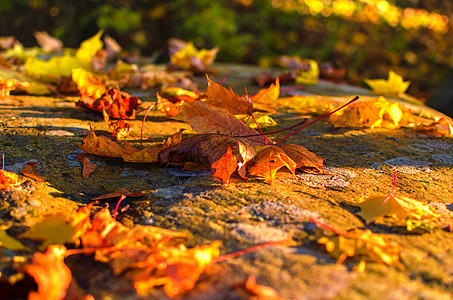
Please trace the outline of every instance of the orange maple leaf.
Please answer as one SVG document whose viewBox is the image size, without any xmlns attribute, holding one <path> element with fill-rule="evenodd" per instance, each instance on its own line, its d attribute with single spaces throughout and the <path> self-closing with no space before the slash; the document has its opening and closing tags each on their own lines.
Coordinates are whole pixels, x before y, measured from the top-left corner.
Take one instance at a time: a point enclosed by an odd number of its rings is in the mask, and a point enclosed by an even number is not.
<svg viewBox="0 0 453 300">
<path fill-rule="evenodd" d="M 223 155 L 215 162 L 211 165 L 211 168 L 216 171 L 214 171 L 213 176 L 218 178 L 222 180 L 223 183 L 228 184 L 230 178 L 232 174 L 236 171 L 238 164 L 237 160 L 230 147 L 228 147 L 227 152 Z"/>
<path fill-rule="evenodd" d="M 24 272 L 33 277 L 38 286 L 38 290 L 30 292 L 28 296 L 28 300 L 41 300 L 56 299 L 54 300 L 63 299 L 66 295 L 66 291 L 69 286 L 72 279 L 72 275 L 70 269 L 65 265 L 64 261 L 66 249 L 63 245 L 51 245 L 44 254 L 39 252 L 34 254 L 30 263 L 24 266 Z"/>
<path fill-rule="evenodd" d="M 281 168 L 286 167 L 294 174 L 297 166 L 297 163 L 293 160 L 281 149 L 277 146 L 265 146 L 261 151 L 259 151 L 253 160 L 253 164 L 247 169 L 249 174 L 254 175 L 261 176 L 265 178 L 269 183 L 272 183 L 275 177 L 276 172 Z"/>
</svg>

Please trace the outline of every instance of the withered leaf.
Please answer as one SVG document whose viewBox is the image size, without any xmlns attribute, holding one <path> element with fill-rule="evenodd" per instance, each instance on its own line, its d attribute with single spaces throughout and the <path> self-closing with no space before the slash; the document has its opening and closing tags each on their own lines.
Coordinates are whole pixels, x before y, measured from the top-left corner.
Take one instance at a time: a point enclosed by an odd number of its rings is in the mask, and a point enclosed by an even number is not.
<svg viewBox="0 0 453 300">
<path fill-rule="evenodd" d="M 31 291 L 28 296 L 28 300 L 37 300 L 52 299 L 59 300 L 64 299 L 66 295 L 66 291 L 69 286 L 72 279 L 72 275 L 70 269 L 65 265 L 64 260 L 66 252 L 66 248 L 61 245 L 51 245 L 45 253 L 36 252 L 33 256 L 30 263 L 24 266 L 24 272 L 33 277 L 38 287 L 37 291 Z"/>
<path fill-rule="evenodd" d="M 221 179 L 223 183 L 228 184 L 231 176 L 236 170 L 238 166 L 238 163 L 236 157 L 234 156 L 230 147 L 228 147 L 227 152 L 223 155 L 215 162 L 211 165 L 211 168 L 216 171 L 213 173 L 213 177 L 215 177 Z"/>
<path fill-rule="evenodd" d="M 237 166 L 239 175 L 244 178 L 246 173 L 245 164 L 255 156 L 256 152 L 249 144 L 240 140 L 228 136 L 216 134 L 201 134 L 183 140 L 178 144 L 163 151 L 159 155 L 160 164 L 181 166 L 185 162 L 195 162 L 207 168 L 211 168 L 214 173 L 217 171 L 212 166 L 223 157 L 224 160 L 228 160 L 230 165 L 232 160 L 231 156 L 224 156 L 230 148 L 237 162 Z M 232 165 L 227 168 L 232 169 Z"/>
<path fill-rule="evenodd" d="M 77 103 L 78 106 L 86 107 L 86 108 L 102 113 L 104 109 L 109 117 L 113 118 L 122 119 L 135 119 L 135 111 L 138 106 L 142 104 L 141 100 L 134 96 L 128 94 L 119 90 L 119 88 L 108 88 L 105 92 L 100 98 L 95 98 L 82 94 L 80 99 Z"/>
<path fill-rule="evenodd" d="M 261 176 L 265 178 L 271 184 L 275 177 L 276 172 L 280 169 L 286 166 L 294 175 L 297 163 L 293 160 L 281 149 L 277 146 L 267 146 L 260 150 L 255 157 L 251 165 L 247 168 L 249 175 Z"/>
<path fill-rule="evenodd" d="M 258 93 L 251 97 L 253 105 L 253 111 L 260 112 L 264 112 L 270 114 L 272 114 L 276 112 L 278 104 L 278 100 L 280 93 L 280 85 L 279 80 L 277 77 L 275 84 L 271 84 L 270 88 L 265 89 L 261 89 Z"/>
<path fill-rule="evenodd" d="M 143 150 L 136 150 L 136 152 L 132 152 L 121 155 L 125 162 L 149 163 L 158 161 L 158 156 L 160 152 L 171 147 L 172 146 L 178 144 L 182 139 L 182 132 L 186 129 L 180 129 L 178 132 L 168 137 L 168 138 L 161 146 L 157 146 L 146 148 L 141 149 Z"/>
<path fill-rule="evenodd" d="M 83 164 L 82 177 L 84 178 L 88 178 L 90 174 L 94 171 L 97 166 L 90 161 L 86 156 L 80 153 L 76 155 L 74 159 L 77 161 L 78 161 Z"/>
<path fill-rule="evenodd" d="M 217 133 L 231 136 L 235 136 L 253 146 L 256 145 L 263 145 L 266 141 L 260 134 L 236 118 L 234 115 L 219 108 L 199 101 L 184 104 L 181 109 L 181 113 L 185 121 L 196 131 L 201 134 L 210 133 Z"/>
<path fill-rule="evenodd" d="M 33 179 L 39 182 L 44 182 L 44 179 L 38 175 L 35 171 L 35 169 L 38 164 L 37 162 L 32 161 L 28 161 L 20 171 L 25 176 Z"/>
<path fill-rule="evenodd" d="M 104 136 L 96 136 L 94 130 L 90 126 L 90 134 L 83 139 L 84 144 L 79 146 L 85 153 L 102 156 L 113 157 L 121 157 L 124 155 L 128 155 L 137 151 L 138 150 L 127 142 L 124 147 L 120 145 L 108 138 Z"/>
<path fill-rule="evenodd" d="M 243 115 L 241 114 L 250 115 L 253 111 L 253 106 L 251 97 L 247 96 L 241 97 L 234 93 L 231 88 L 228 90 L 219 84 L 214 82 L 207 77 L 208 84 L 207 91 L 207 98 L 206 103 L 226 111 L 234 115 Z"/>
<path fill-rule="evenodd" d="M 323 164 L 325 159 L 323 157 L 319 156 L 312 152 L 302 146 L 295 144 L 289 144 L 287 145 L 282 145 L 278 147 L 285 152 L 288 156 L 290 158 L 297 163 L 296 168 L 308 173 L 317 172 L 324 173 L 324 166 Z"/>
</svg>

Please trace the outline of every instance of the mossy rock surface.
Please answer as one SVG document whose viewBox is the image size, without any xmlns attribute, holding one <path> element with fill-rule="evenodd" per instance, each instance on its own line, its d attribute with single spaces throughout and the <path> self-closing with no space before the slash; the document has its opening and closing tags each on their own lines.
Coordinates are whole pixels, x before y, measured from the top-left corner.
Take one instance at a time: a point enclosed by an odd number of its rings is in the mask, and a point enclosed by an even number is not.
<svg viewBox="0 0 453 300">
<path fill-rule="evenodd" d="M 5 158 L 5 169 L 16 172 L 30 159 L 38 162 L 37 172 L 46 182 L 41 183 L 25 178 L 19 188 L 9 192 L 1 192 L 0 225 L 12 225 L 9 234 L 19 234 L 49 213 L 75 210 L 100 195 L 125 189 L 132 191 L 146 191 L 141 198 L 127 198 L 121 205 L 118 220 L 129 227 L 139 224 L 156 226 L 189 233 L 191 237 L 183 242 L 189 247 L 205 244 L 220 239 L 222 255 L 262 243 L 284 239 L 290 231 L 294 233 L 295 247 L 272 246 L 229 260 L 209 266 L 193 290 L 183 295 L 183 299 L 241 299 L 245 297 L 233 287 L 254 275 L 258 283 L 272 287 L 283 297 L 295 299 L 453 299 L 453 141 L 452 137 L 438 138 L 427 136 L 406 128 L 394 129 L 335 128 L 326 121 L 320 121 L 288 138 L 287 142 L 298 144 L 325 158 L 326 175 L 279 172 L 272 185 L 257 177 L 246 180 L 234 176 L 227 187 L 203 171 L 184 171 L 178 168 L 165 168 L 155 164 L 133 164 L 117 159 L 87 155 L 99 167 L 86 179 L 81 177 L 81 168 L 74 158 L 91 125 L 96 131 L 109 131 L 101 115 L 76 107 L 73 101 L 61 98 L 16 95 L 0 102 L 0 148 Z M 357 228 L 370 230 L 384 235 L 386 239 L 399 245 L 402 256 L 400 266 L 369 262 L 364 272 L 354 271 L 360 260 L 352 259 L 340 265 L 316 242 L 318 238 L 335 234 L 315 225 L 310 218 L 317 219 L 342 232 Z M 394 169 L 398 170 L 396 192 L 431 206 L 441 217 L 430 227 L 421 227 L 409 232 L 403 223 L 390 218 L 382 218 L 369 224 L 357 216 L 359 199 L 372 193 L 389 193 L 392 187 Z M 111 288 L 128 285 L 126 281 L 114 275 L 107 267 L 84 258 L 68 258 L 68 263 L 81 287 L 97 298 L 131 299 L 139 298 L 132 289 Z M 177 119 L 172 119 L 157 111 L 151 111 L 144 126 L 145 146 L 157 144 L 183 127 L 188 134 L 194 133 L 187 124 Z M 250 77 L 258 75 L 262 71 L 252 66 L 218 65 L 215 81 L 227 76 L 224 85 L 230 85 L 238 94 L 255 92 L 259 89 L 248 81 Z M 319 85 L 307 86 L 303 93 L 334 96 L 345 102 L 354 95 L 374 97 L 367 89 L 321 81 Z M 278 124 L 269 131 L 284 128 L 299 122 L 303 115 L 281 111 L 274 116 Z M 140 126 L 145 112 L 141 111 L 127 140 L 137 146 L 140 142 Z M 432 110 L 406 98 L 398 99 L 420 113 L 437 114 Z M 144 101 L 153 101 L 155 91 L 132 91 Z M 165 299 L 162 289 L 156 288 L 150 299 Z M 278 133 L 274 139 L 282 138 L 286 133 Z M 200 89 L 205 81 L 199 77 Z"/>
</svg>

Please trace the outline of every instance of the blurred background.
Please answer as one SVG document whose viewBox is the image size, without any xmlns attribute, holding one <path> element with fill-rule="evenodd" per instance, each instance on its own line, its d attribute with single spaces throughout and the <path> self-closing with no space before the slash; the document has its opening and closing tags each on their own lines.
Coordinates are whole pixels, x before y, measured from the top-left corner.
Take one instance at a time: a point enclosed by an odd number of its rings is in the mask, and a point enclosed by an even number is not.
<svg viewBox="0 0 453 300">
<path fill-rule="evenodd" d="M 268 67 L 276 65 L 281 55 L 294 55 L 323 62 L 331 62 L 343 65 L 347 71 L 345 80 L 355 85 L 363 85 L 363 78 L 387 78 L 390 69 L 412 82 L 407 93 L 426 100 L 428 104 L 453 117 L 453 1 L 449 0 L 246 0 L 174 0 L 170 1 L 158 0 L 0 0 L 0 36 L 14 36 L 26 47 L 36 46 L 34 31 L 44 31 L 62 40 L 65 47 L 78 47 L 81 41 L 92 36 L 101 29 L 116 40 L 125 50 L 153 57 L 154 61 L 163 63 L 168 60 L 167 42 L 171 37 L 193 42 L 197 48 L 207 48 L 220 47 L 216 61 L 252 64 Z"/>
</svg>

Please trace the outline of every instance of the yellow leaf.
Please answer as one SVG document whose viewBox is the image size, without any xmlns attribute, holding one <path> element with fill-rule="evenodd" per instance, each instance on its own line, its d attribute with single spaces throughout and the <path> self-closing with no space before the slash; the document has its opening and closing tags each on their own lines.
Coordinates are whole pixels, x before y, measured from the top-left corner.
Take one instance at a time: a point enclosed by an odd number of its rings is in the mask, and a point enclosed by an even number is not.
<svg viewBox="0 0 453 300">
<path fill-rule="evenodd" d="M 202 65 L 204 67 L 210 66 L 214 60 L 216 56 L 217 52 L 217 48 L 209 50 L 205 49 L 197 50 L 192 42 L 188 42 L 185 47 L 170 57 L 171 63 L 180 67 L 184 69 L 189 69 L 193 67 L 193 63 L 192 58 L 196 58 Z"/>
<path fill-rule="evenodd" d="M 303 61 L 309 64 L 309 69 L 307 70 L 295 70 L 296 76 L 296 84 L 306 84 L 310 85 L 319 83 L 318 82 L 319 74 L 319 70 L 318 63 L 314 60 L 310 60 L 308 59 Z"/>
<path fill-rule="evenodd" d="M 390 102 L 380 95 L 378 98 L 366 101 L 354 103 L 343 110 L 330 116 L 329 121 L 336 127 L 369 127 L 372 129 L 376 127 L 383 127 L 392 129 L 400 127 L 400 123 L 403 118 L 403 111 L 401 106 L 396 102 Z"/>
<path fill-rule="evenodd" d="M 79 91 L 81 95 L 85 95 L 96 99 L 100 98 L 106 91 L 106 86 L 99 81 L 92 73 L 85 70 L 81 68 L 77 68 L 72 70 L 72 79 L 76 84 Z"/>
<path fill-rule="evenodd" d="M 56 244 L 62 245 L 66 243 L 75 243 L 79 237 L 84 234 L 89 225 L 90 207 L 92 206 L 84 206 L 77 213 L 73 213 L 69 216 L 62 214 L 55 214 L 47 215 L 41 223 L 36 224 L 20 235 L 19 238 L 27 238 L 33 240 L 44 241 L 38 249 L 42 251 L 46 249 L 49 245 Z"/>
<path fill-rule="evenodd" d="M 338 234 L 330 238 L 324 237 L 318 239 L 318 243 L 325 245 L 326 249 L 333 257 L 337 258 L 337 263 L 340 264 L 344 262 L 348 257 L 358 257 L 365 260 L 370 261 L 384 263 L 388 265 L 396 264 L 400 266 L 399 257 L 400 259 L 399 248 L 397 245 L 388 244 L 386 240 L 381 236 L 370 231 L 369 229 L 365 230 L 356 229 L 346 233 Z"/>
<path fill-rule="evenodd" d="M 20 242 L 16 239 L 8 235 L 5 230 L 0 230 L 0 247 L 15 251 L 18 251 L 22 250 L 31 251 L 31 249 L 25 246 Z"/>
<path fill-rule="evenodd" d="M 97 33 L 97 34 L 90 38 L 82 42 L 79 48 L 76 53 L 76 56 L 78 60 L 87 65 L 91 65 L 92 58 L 97 52 L 103 48 L 103 43 L 101 40 L 101 36 L 103 32 L 102 30 Z"/>
<path fill-rule="evenodd" d="M 59 77 L 72 75 L 72 70 L 78 68 L 83 68 L 90 71 L 92 68 L 91 64 L 92 58 L 96 53 L 98 51 L 102 49 L 102 43 L 100 39 L 102 32 L 101 30 L 93 37 L 82 42 L 80 48 L 76 51 L 75 55 L 67 51 L 63 56 L 54 56 L 48 61 L 41 60 L 34 57 L 29 57 L 25 64 L 25 69 L 27 73 L 36 77 L 52 81 L 56 81 Z"/>
<path fill-rule="evenodd" d="M 403 77 L 399 75 L 392 71 L 389 71 L 389 76 L 387 80 L 383 79 L 374 79 L 376 80 L 365 79 L 365 82 L 372 88 L 373 92 L 379 95 L 390 96 L 399 96 L 403 95 L 409 86 L 411 81 L 403 81 Z"/>
<path fill-rule="evenodd" d="M 366 197 L 360 199 L 359 207 L 361 208 L 361 212 L 357 214 L 364 218 L 367 223 L 369 223 L 377 218 L 381 216 L 392 216 L 403 220 L 407 218 L 419 220 L 426 219 L 436 219 L 440 216 L 433 212 L 431 207 L 416 200 L 403 196 L 396 196 L 392 193 L 387 195 L 383 194 L 377 194 Z"/>
</svg>

